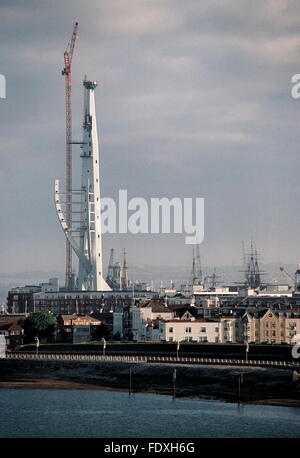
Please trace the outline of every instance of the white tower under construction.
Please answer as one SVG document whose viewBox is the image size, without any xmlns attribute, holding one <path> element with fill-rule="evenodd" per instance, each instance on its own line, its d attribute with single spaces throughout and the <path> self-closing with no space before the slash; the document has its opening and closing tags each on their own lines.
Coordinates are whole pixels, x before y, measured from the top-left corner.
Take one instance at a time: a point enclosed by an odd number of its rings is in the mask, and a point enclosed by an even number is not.
<svg viewBox="0 0 300 458">
<path fill-rule="evenodd" d="M 58 180 L 55 181 L 55 201 L 57 214 L 65 234 L 78 258 L 79 263 L 76 287 L 80 290 L 106 291 L 111 289 L 103 278 L 102 257 L 101 216 L 100 189 L 99 158 L 99 153 L 97 129 L 94 92 L 97 85 L 96 81 L 84 81 L 84 96 L 85 104 L 83 128 L 82 157 L 82 166 L 81 189 L 72 191 L 74 204 L 72 206 L 72 225 L 68 225 L 64 214 L 63 207 L 65 203 L 61 200 Z"/>
</svg>

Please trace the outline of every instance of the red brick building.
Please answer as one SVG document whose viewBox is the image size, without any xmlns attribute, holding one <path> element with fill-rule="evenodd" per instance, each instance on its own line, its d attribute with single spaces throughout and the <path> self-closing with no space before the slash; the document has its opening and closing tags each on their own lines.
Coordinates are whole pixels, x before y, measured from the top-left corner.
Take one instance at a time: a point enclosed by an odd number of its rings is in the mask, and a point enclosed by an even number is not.
<svg viewBox="0 0 300 458">
<path fill-rule="evenodd" d="M 0 321 L 0 335 L 6 336 L 5 337 L 6 341 L 7 349 L 14 349 L 18 346 L 23 344 L 23 334 L 24 332 L 21 326 L 15 322 L 1 323 Z"/>
</svg>

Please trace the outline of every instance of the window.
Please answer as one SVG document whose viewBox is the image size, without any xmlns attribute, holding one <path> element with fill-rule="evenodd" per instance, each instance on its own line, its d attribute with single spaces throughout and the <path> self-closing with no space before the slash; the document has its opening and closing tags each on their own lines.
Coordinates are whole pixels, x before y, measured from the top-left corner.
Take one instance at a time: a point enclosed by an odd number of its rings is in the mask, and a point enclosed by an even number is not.
<svg viewBox="0 0 300 458">
<path fill-rule="evenodd" d="M 219 332 L 219 328 L 217 326 L 215 329 L 216 334 L 217 333 Z"/>
<path fill-rule="evenodd" d="M 200 332 L 206 332 L 206 327 L 201 327 L 200 330 Z"/>
<path fill-rule="evenodd" d="M 173 327 L 170 327 L 169 330 L 170 333 L 173 333 Z"/>
<path fill-rule="evenodd" d="M 191 327 L 186 327 L 185 330 L 186 333 L 191 333 L 192 332 Z"/>
<path fill-rule="evenodd" d="M 183 341 L 188 342 L 189 342 L 193 341 L 192 337 L 184 337 Z"/>
</svg>

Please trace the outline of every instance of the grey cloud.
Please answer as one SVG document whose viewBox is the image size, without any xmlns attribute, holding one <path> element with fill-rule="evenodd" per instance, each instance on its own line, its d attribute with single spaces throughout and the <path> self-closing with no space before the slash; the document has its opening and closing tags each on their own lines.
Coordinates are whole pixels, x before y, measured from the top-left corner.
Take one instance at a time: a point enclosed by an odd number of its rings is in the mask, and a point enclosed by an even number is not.
<svg viewBox="0 0 300 458">
<path fill-rule="evenodd" d="M 54 214 L 52 188 L 54 177 L 64 178 L 64 82 L 61 73 L 64 52 L 74 21 L 79 20 L 79 35 L 73 62 L 73 94 L 74 138 L 81 138 L 82 94 L 81 81 L 85 73 L 99 81 L 96 98 L 101 150 L 102 194 L 116 196 L 118 188 L 127 188 L 132 196 L 200 196 L 206 199 L 206 235 L 202 246 L 204 262 L 211 264 L 236 263 L 240 255 L 240 241 L 254 236 L 267 261 L 286 260 L 296 261 L 298 198 L 299 101 L 292 99 L 290 79 L 293 73 L 300 73 L 299 62 L 300 35 L 298 29 L 300 6 L 297 1 L 191 0 L 172 0 L 70 1 L 2 1 L 0 6 L 1 72 L 7 76 L 8 98 L 0 103 L 1 156 L 0 189 L 11 196 L 1 203 L 2 236 L 1 247 L 2 269 L 20 270 L 16 263 L 23 265 L 22 269 L 63 269 L 64 240 Z M 180 264 L 190 257 L 190 247 L 184 246 L 183 237 L 134 237 L 104 236 L 105 255 L 111 246 L 127 246 L 132 263 L 166 264 L 166 258 Z M 79 173 L 79 150 L 74 147 L 74 171 Z"/>
</svg>

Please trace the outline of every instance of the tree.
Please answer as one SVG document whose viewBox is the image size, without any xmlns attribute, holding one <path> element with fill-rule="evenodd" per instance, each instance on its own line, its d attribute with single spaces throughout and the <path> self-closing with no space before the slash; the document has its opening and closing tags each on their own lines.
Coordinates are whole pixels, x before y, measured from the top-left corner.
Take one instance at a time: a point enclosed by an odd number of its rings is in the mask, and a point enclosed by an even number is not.
<svg viewBox="0 0 300 458">
<path fill-rule="evenodd" d="M 21 317 L 18 322 L 18 325 L 22 327 L 24 330 L 24 325 L 25 317 Z"/>
<path fill-rule="evenodd" d="M 27 317 L 25 318 L 24 323 L 24 330 L 25 338 L 27 343 L 34 342 L 34 338 L 37 336 L 40 338 L 46 338 L 49 343 L 53 340 L 53 335 L 55 330 L 56 320 L 55 316 L 51 312 L 45 311 L 47 312 L 38 312 L 32 313 Z"/>
</svg>

